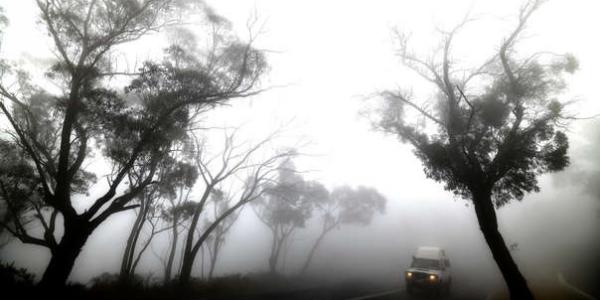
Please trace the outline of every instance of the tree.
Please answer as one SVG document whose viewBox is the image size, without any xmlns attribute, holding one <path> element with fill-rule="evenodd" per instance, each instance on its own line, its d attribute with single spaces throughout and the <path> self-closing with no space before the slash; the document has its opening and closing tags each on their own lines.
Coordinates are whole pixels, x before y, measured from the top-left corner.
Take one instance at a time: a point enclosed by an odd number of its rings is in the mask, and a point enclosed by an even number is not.
<svg viewBox="0 0 600 300">
<path fill-rule="evenodd" d="M 194 203 L 190 201 L 190 195 L 192 188 L 196 182 L 199 175 L 197 169 L 188 162 L 178 161 L 173 171 L 174 176 L 169 176 L 162 189 L 163 195 L 167 201 L 162 203 L 161 212 L 161 217 L 165 222 L 169 224 L 168 228 L 171 234 L 169 243 L 167 259 L 164 264 L 165 269 L 164 282 L 167 283 L 171 280 L 171 275 L 173 271 L 173 266 L 182 225 L 191 218 L 194 208 Z"/>
<path fill-rule="evenodd" d="M 174 199 L 178 196 L 178 192 L 182 194 L 184 189 L 191 190 L 198 176 L 197 170 L 191 165 L 185 162 L 169 158 L 164 161 L 160 169 L 156 184 L 146 189 L 137 196 L 139 206 L 136 211 L 137 215 L 129 235 L 122 260 L 120 275 L 121 280 L 130 280 L 135 273 L 135 270 L 143 254 L 157 234 L 173 229 L 178 230 L 180 215 L 179 209 L 175 213 L 169 215 L 175 218 L 170 218 L 165 226 L 159 226 L 159 222 L 165 217 L 164 210 L 164 197 L 173 204 Z M 146 224 L 150 226 L 150 232 L 143 241 L 141 249 L 136 252 L 137 245 L 141 234 Z M 170 263 L 172 266 L 172 259 Z"/>
<path fill-rule="evenodd" d="M 360 186 L 356 189 L 346 186 L 342 186 L 334 189 L 329 196 L 316 203 L 316 210 L 319 212 L 321 220 L 321 232 L 309 252 L 300 272 L 301 274 L 305 274 L 319 246 L 324 239 L 326 235 L 334 229 L 338 228 L 342 225 L 355 225 L 366 226 L 370 224 L 373 218 L 376 213 L 384 213 L 387 199 L 373 188 Z"/>
<path fill-rule="evenodd" d="M 266 66 L 264 56 L 250 45 L 233 38 L 221 38 L 208 55 L 173 46 L 163 62 L 146 62 L 123 93 L 113 90 L 106 78 L 123 72 L 114 68 L 111 52 L 118 46 L 180 22 L 180 11 L 193 11 L 193 1 L 168 0 L 112 1 L 84 0 L 37 0 L 41 20 L 54 44 L 56 61 L 46 75 L 61 90 L 53 94 L 33 84 L 24 72 L 14 69 L 10 74 L 4 72 L 0 86 L 0 108 L 8 124 L 8 135 L 1 138 L 15 155 L 23 158 L 19 171 L 2 174 L 1 178 L 19 183 L 16 190 L 7 190 L 1 200 L 15 209 L 9 223 L 3 223 L 3 227 L 24 242 L 47 247 L 51 253 L 51 258 L 39 284 L 44 287 L 59 287 L 65 283 L 80 251 L 93 231 L 113 214 L 138 207 L 130 202 L 147 187 L 154 184 L 158 166 L 173 147 L 185 139 L 187 127 L 194 115 L 205 112 L 234 98 L 246 97 L 257 93 L 256 85 Z M 96 174 L 85 170 L 85 159 L 94 154 L 100 154 L 111 170 L 105 192 L 90 201 L 91 205 L 82 211 L 73 205 L 74 195 L 85 195 L 90 185 L 95 183 Z M 22 223 L 33 217 L 42 227 L 42 237 L 35 236 Z M 57 220 L 62 221 L 62 235 L 59 239 L 55 234 Z M 137 174 L 134 181 L 125 182 L 130 174 Z"/>
<path fill-rule="evenodd" d="M 379 128 L 414 146 L 415 155 L 421 160 L 427 177 L 445 183 L 445 188 L 464 198 L 472 201 L 481 231 L 506 282 L 512 299 L 533 299 L 525 280 L 512 257 L 498 229 L 495 207 L 500 207 L 514 199 L 521 200 L 526 192 L 539 191 L 537 176 L 542 173 L 560 171 L 568 165 L 568 138 L 560 129 L 565 116 L 564 108 L 566 103 L 558 100 L 565 86 L 563 72 L 572 73 L 577 67 L 577 61 L 570 55 L 557 55 L 546 52 L 538 52 L 524 58 L 518 58 L 515 46 L 529 19 L 541 4 L 541 0 L 533 0 L 525 3 L 520 10 L 517 26 L 502 42 L 496 54 L 478 68 L 465 73 L 455 66 L 451 56 L 453 38 L 467 20 L 449 32 L 444 33 L 442 48 L 437 57 L 427 60 L 421 59 L 408 49 L 406 35 L 399 35 L 400 48 L 398 53 L 404 64 L 432 84 L 437 92 L 435 110 L 420 106 L 407 91 L 387 91 L 382 93 L 384 104 L 378 123 Z M 423 125 L 409 122 L 407 109 L 411 109 L 427 122 Z M 424 127 L 433 124 L 435 129 Z"/>
<path fill-rule="evenodd" d="M 270 253 L 268 260 L 269 271 L 272 273 L 277 273 L 277 268 L 284 249 L 293 233 L 299 228 L 305 227 L 306 222 L 310 219 L 315 203 L 324 201 L 329 196 L 327 190 L 322 184 L 313 181 L 307 182 L 303 178 L 297 171 L 290 158 L 281 164 L 278 168 L 278 176 L 275 182 L 266 187 L 266 192 L 262 198 L 253 203 L 253 207 L 256 214 L 260 221 L 266 225 L 270 230 L 272 235 L 272 241 Z"/>
<path fill-rule="evenodd" d="M 159 220 L 155 203 L 158 199 L 155 187 L 155 185 L 144 190 L 137 196 L 139 208 L 136 212 L 136 218 L 129 235 L 121 262 L 121 267 L 119 277 L 121 281 L 127 282 L 134 278 L 136 268 L 143 254 L 148 247 L 155 236 L 159 233 L 163 231 L 157 227 Z M 150 225 L 150 233 L 145 239 L 141 236 L 146 224 Z M 142 245 L 141 249 L 137 249 L 141 237 Z"/>
<path fill-rule="evenodd" d="M 278 151 L 273 154 L 266 155 L 260 152 L 273 140 L 277 132 L 248 147 L 248 143 L 237 143 L 235 140 L 237 129 L 234 132 L 226 135 L 223 149 L 215 155 L 210 153 L 203 142 L 196 138 L 196 148 L 194 160 L 199 171 L 200 177 L 204 184 L 203 191 L 194 207 L 183 250 L 182 265 L 179 278 L 180 284 L 186 285 L 190 282 L 193 265 L 197 255 L 213 232 L 229 217 L 246 204 L 256 200 L 263 195 L 265 184 L 272 180 L 273 174 L 281 161 L 295 155 L 295 151 L 289 150 Z M 202 214 L 205 210 L 211 195 L 226 183 L 230 185 L 239 187 L 238 191 L 226 210 L 222 212 L 206 227 L 198 235 L 197 232 Z M 244 182 L 235 182 L 241 178 Z"/>
<path fill-rule="evenodd" d="M 212 279 L 218 257 L 221 249 L 224 244 L 226 236 L 239 217 L 241 210 L 236 211 L 223 220 L 214 230 L 207 240 L 207 246 L 209 262 L 207 278 Z M 220 190 L 214 190 L 213 194 L 211 198 L 212 214 L 205 222 L 205 227 L 209 227 L 216 219 L 230 208 L 231 195 Z"/>
</svg>

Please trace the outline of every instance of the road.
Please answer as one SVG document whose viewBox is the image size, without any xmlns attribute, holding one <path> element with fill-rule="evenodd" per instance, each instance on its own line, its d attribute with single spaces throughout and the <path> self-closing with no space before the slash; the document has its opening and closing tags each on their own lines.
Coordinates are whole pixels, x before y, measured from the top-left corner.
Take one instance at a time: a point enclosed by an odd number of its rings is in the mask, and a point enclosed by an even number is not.
<svg viewBox="0 0 600 300">
<path fill-rule="evenodd" d="M 483 299 L 483 298 L 460 294 L 455 293 L 454 295 L 439 297 L 437 297 L 434 295 L 426 293 L 422 293 L 414 295 L 408 295 L 404 289 L 390 289 L 392 290 L 387 290 L 364 295 L 357 297 L 344 299 L 347 300 L 399 300 L 409 299 L 413 300 L 422 299 L 441 299 L 445 300 L 460 299 Z"/>
</svg>

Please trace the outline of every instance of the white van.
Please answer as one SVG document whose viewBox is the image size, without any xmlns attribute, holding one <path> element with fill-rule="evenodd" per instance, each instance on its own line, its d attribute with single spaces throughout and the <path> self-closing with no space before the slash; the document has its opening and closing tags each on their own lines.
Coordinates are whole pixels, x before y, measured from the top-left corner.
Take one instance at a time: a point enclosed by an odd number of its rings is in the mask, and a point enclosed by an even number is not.
<svg viewBox="0 0 600 300">
<path fill-rule="evenodd" d="M 450 262 L 444 250 L 438 247 L 419 247 L 413 256 L 411 265 L 405 272 L 406 289 L 408 294 L 412 294 L 416 289 L 432 291 L 440 296 L 443 293 L 448 294 L 450 290 L 451 279 L 450 270 Z"/>
</svg>

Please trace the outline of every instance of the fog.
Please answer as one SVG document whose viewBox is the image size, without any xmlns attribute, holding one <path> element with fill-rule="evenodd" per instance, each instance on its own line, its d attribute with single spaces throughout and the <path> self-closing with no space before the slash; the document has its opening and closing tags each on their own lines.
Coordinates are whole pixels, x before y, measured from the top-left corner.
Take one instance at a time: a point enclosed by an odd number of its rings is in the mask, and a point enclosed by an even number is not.
<svg viewBox="0 0 600 300">
<path fill-rule="evenodd" d="M 306 274 L 322 285 L 356 281 L 367 282 L 382 290 L 404 287 L 404 274 L 418 246 L 435 246 L 444 248 L 451 261 L 455 288 L 483 297 L 494 291 L 505 289 L 504 281 L 480 230 L 472 202 L 444 190 L 444 185 L 427 178 L 410 145 L 400 142 L 398 138 L 375 130 L 365 112 L 379 91 L 401 85 L 410 86 L 415 94 L 431 97 L 431 87 L 402 66 L 394 52 L 393 27 L 412 32 L 414 46 L 426 53 L 439 42 L 439 29 L 453 27 L 468 11 L 479 19 L 457 37 L 455 53 L 461 63 L 478 63 L 497 50 L 501 34 L 509 32 L 522 1 L 340 1 L 227 1 L 206 1 L 214 12 L 229 20 L 237 33 L 244 37 L 247 18 L 254 15 L 265 24 L 255 47 L 266 51 L 270 69 L 262 85 L 271 88 L 259 94 L 216 109 L 202 122 L 208 127 L 239 127 L 243 140 L 256 141 L 283 127 L 281 136 L 272 147 L 301 145 L 301 155 L 293 160 L 304 179 L 321 182 L 329 191 L 343 185 L 373 187 L 387 199 L 384 213 L 375 213 L 369 225 L 344 224 L 328 233 L 320 245 Z M 555 283 L 560 273 L 571 284 L 599 298 L 600 261 L 600 122 L 590 117 L 600 113 L 597 68 L 600 64 L 600 45 L 596 37 L 600 22 L 596 15 L 600 5 L 592 1 L 554 0 L 544 5 L 531 21 L 521 47 L 527 53 L 537 50 L 572 53 L 579 61 L 580 70 L 567 80 L 569 98 L 578 100 L 569 109 L 582 119 L 569 121 L 570 165 L 563 171 L 539 176 L 540 192 L 528 194 L 497 209 L 499 229 L 515 260 L 528 282 Z M 251 204 L 246 204 L 226 237 L 215 268 L 215 277 L 267 273 L 272 238 L 270 230 L 259 219 Z M 69 277 L 69 281 L 87 284 L 101 273 L 118 273 L 128 237 L 136 215 L 132 210 L 112 216 L 95 230 L 84 246 Z M 53 54 L 40 46 L 39 40 L 50 46 L 41 26 L 36 25 L 37 10 L 34 1 L 1 1 L 10 23 L 4 32 L 1 55 L 34 68 L 46 68 Z M 288 277 L 297 275 L 320 232 L 321 220 L 316 214 L 304 226 L 296 229 L 284 246 L 278 272 Z M 26 269 L 41 278 L 51 256 L 47 249 L 15 240 L 0 249 L 0 259 Z M 164 269 L 160 257 L 167 255 L 169 234 L 160 233 L 142 257 L 136 273 L 161 281 Z M 123 50 L 132 62 L 155 56 L 162 50 L 147 45 L 165 44 L 164 37 L 154 36 L 135 47 Z M 195 261 L 192 275 L 199 278 L 207 272 L 208 254 L 202 252 Z M 97 156 L 87 163 L 97 172 L 110 171 Z M 224 131 L 217 129 L 206 134 L 217 148 Z M 101 180 L 91 188 L 91 198 L 100 196 L 107 184 Z M 192 198 L 201 196 L 202 185 L 192 188 Z M 89 197 L 81 196 L 77 203 L 83 210 Z"/>
</svg>

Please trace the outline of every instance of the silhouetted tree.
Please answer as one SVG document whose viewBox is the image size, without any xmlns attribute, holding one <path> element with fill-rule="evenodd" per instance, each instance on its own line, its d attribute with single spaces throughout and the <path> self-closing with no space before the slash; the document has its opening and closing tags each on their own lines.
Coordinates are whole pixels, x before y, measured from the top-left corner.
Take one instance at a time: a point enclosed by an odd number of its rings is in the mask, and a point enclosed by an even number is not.
<svg viewBox="0 0 600 300">
<path fill-rule="evenodd" d="M 307 221 L 310 219 L 315 203 L 325 201 L 328 196 L 328 191 L 322 184 L 313 181 L 307 182 L 303 178 L 297 171 L 291 159 L 288 159 L 281 164 L 278 169 L 278 176 L 275 182 L 269 184 L 263 197 L 253 203 L 254 210 L 258 218 L 270 229 L 272 236 L 272 242 L 268 262 L 269 270 L 272 274 L 277 272 L 277 267 L 282 255 L 282 251 L 289 241 L 290 236 L 294 233 L 296 229 L 305 227 Z"/>
<path fill-rule="evenodd" d="M 363 226 L 369 225 L 376 213 L 384 213 L 387 199 L 373 188 L 360 186 L 356 189 L 346 186 L 334 188 L 329 197 L 323 197 L 321 201 L 316 202 L 315 205 L 321 219 L 321 232 L 310 250 L 300 272 L 302 275 L 306 272 L 319 246 L 329 232 L 343 225 L 349 225 L 353 224 Z"/>
<path fill-rule="evenodd" d="M 498 229 L 498 224 L 494 206 L 499 207 L 514 199 L 521 200 L 526 192 L 539 191 L 537 176 L 542 173 L 560 171 L 568 165 L 569 161 L 567 154 L 568 144 L 567 136 L 559 130 L 564 114 L 565 103 L 557 100 L 566 85 L 562 78 L 564 72 L 572 73 L 577 67 L 577 62 L 572 56 L 539 52 L 522 59 L 517 57 L 515 47 L 519 35 L 523 32 L 530 17 L 539 7 L 542 1 L 527 1 L 520 11 L 517 26 L 502 42 L 497 53 L 480 67 L 468 72 L 454 67 L 451 57 L 452 42 L 457 32 L 467 21 L 445 34 L 439 56 L 428 60 L 420 59 L 408 49 L 406 36 L 399 35 L 400 48 L 398 53 L 404 64 L 432 83 L 437 92 L 436 110 L 430 110 L 414 101 L 410 93 L 403 91 L 387 91 L 382 94 L 385 103 L 378 125 L 385 131 L 399 136 L 402 141 L 412 144 L 416 155 L 422 162 L 427 177 L 445 183 L 445 188 L 464 198 L 472 200 L 481 231 L 506 282 L 512 299 L 533 299 L 525 280 L 512 257 Z M 426 122 L 419 125 L 409 121 L 405 116 L 406 109 L 414 109 Z M 426 124 L 433 124 L 435 128 L 426 128 Z"/>
<path fill-rule="evenodd" d="M 207 278 L 210 279 L 212 278 L 220 251 L 225 242 L 225 239 L 229 231 L 237 220 L 242 210 L 239 210 L 233 213 L 223 220 L 214 230 L 207 241 L 207 249 L 209 261 Z M 231 200 L 231 195 L 220 190 L 214 190 L 211 200 L 210 206 L 212 206 L 212 215 L 205 222 L 205 227 L 209 226 L 221 215 L 228 210 Z"/>
<path fill-rule="evenodd" d="M 161 203 L 161 217 L 167 224 L 170 233 L 170 237 L 167 258 L 164 262 L 165 271 L 164 278 L 165 283 L 170 282 L 179 239 L 179 235 L 182 230 L 181 226 L 190 219 L 194 209 L 194 202 L 190 202 L 190 195 L 192 188 L 196 182 L 199 175 L 197 169 L 188 162 L 182 160 L 173 165 L 173 176 L 169 176 L 161 186 L 161 194 L 166 200 Z M 185 153 L 184 157 L 190 153 Z"/>
<path fill-rule="evenodd" d="M 194 159 L 201 178 L 204 184 L 203 191 L 194 207 L 183 250 L 182 265 L 180 272 L 179 280 L 182 285 L 186 285 L 189 281 L 196 256 L 212 233 L 231 215 L 246 204 L 251 202 L 262 196 L 265 184 L 272 180 L 274 172 L 281 161 L 296 154 L 290 150 L 279 151 L 268 155 L 261 154 L 277 134 L 273 134 L 249 147 L 247 143 L 240 143 L 235 141 L 235 132 L 226 135 L 223 149 L 215 155 L 210 153 L 199 139 L 196 139 L 196 150 Z M 222 211 L 210 224 L 202 229 L 201 233 L 197 233 L 202 215 L 206 208 L 211 195 L 222 185 L 226 184 L 239 187 L 238 191 L 226 210 Z M 234 183 L 242 178 L 243 182 Z"/>
<path fill-rule="evenodd" d="M 147 187 L 155 183 L 157 168 L 172 147 L 183 141 L 191 118 L 231 99 L 257 94 L 255 87 L 266 66 L 262 53 L 234 38 L 221 38 L 208 54 L 188 51 L 176 46 L 169 48 L 164 63 L 146 62 L 123 93 L 112 90 L 106 78 L 122 72 L 115 69 L 111 54 L 115 47 L 177 23 L 182 12 L 192 11 L 193 1 L 168 0 L 110 1 L 84 0 L 37 0 L 42 22 L 53 42 L 57 61 L 45 74 L 61 90 L 53 94 L 33 84 L 25 73 L 14 68 L 9 75 L 5 70 L 0 85 L 0 109 L 7 121 L 3 123 L 9 134 L 2 136 L 2 142 L 21 163 L 0 176 L 4 184 L 19 182 L 16 189 L 7 190 L 1 200 L 14 209 L 9 223 L 3 223 L 4 227 L 24 242 L 49 247 L 51 258 L 39 284 L 45 287 L 57 287 L 64 284 L 80 251 L 93 231 L 112 214 L 138 207 L 130 202 Z M 96 174 L 85 170 L 85 161 L 91 154 L 100 154 L 112 172 L 106 177 L 108 187 L 98 198 L 92 199 L 89 207 L 82 209 L 74 207 L 73 196 L 87 193 L 89 186 L 95 182 Z M 42 237 L 28 231 L 25 222 L 33 219 L 42 225 Z M 57 220 L 62 221 L 62 235 L 59 239 L 55 234 Z M 133 173 L 133 180 L 125 181 Z"/>
<path fill-rule="evenodd" d="M 165 200 L 171 203 L 178 196 L 178 192 L 182 193 L 184 189 L 191 190 L 198 176 L 197 170 L 190 164 L 170 158 L 164 160 L 161 167 L 158 175 L 156 184 L 147 188 L 136 197 L 136 203 L 140 205 L 136 211 L 136 218 L 129 235 L 123 256 L 121 265 L 120 278 L 123 280 L 129 280 L 134 274 L 137 266 L 143 254 L 157 234 L 170 230 L 180 225 L 180 214 L 179 210 L 175 211 L 177 217 L 171 218 L 164 224 L 160 224 L 161 220 L 165 219 Z M 149 227 L 150 231 L 145 237 L 142 243 L 142 247 L 137 249 L 138 242 L 140 238 L 142 231 L 145 227 Z"/>
</svg>

